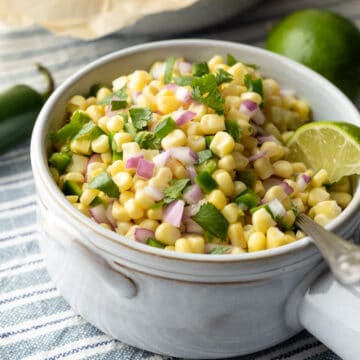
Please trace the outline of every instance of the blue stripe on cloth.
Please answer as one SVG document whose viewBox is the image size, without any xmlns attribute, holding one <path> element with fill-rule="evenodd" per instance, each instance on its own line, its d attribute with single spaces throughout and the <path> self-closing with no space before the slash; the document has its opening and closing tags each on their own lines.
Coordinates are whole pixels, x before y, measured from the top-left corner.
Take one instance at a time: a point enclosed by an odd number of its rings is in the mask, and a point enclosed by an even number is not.
<svg viewBox="0 0 360 360">
<path fill-rule="evenodd" d="M 303 359 L 304 360 L 343 360 L 338 356 L 336 355 L 332 352 L 328 350 L 326 351 L 325 351 L 320 354 L 319 353 L 315 355 L 310 356 Z"/>
<path fill-rule="evenodd" d="M 0 293 L 4 293 L 8 292 L 27 287 L 29 284 L 34 285 L 45 283 L 51 281 L 48 273 L 45 267 L 31 271 L 25 272 L 18 275 L 11 276 L 0 278 Z M 0 307 L 2 303 L 0 300 Z M 1 276 L 1 271 L 0 274 Z"/>
<path fill-rule="evenodd" d="M 11 297 L 7 298 L 3 300 L 0 300 L 0 306 L 6 304 L 7 304 L 31 297 L 35 295 L 39 295 L 49 293 L 56 291 L 56 287 L 53 286 L 46 289 L 40 290 L 36 290 L 30 291 L 24 294 L 19 295 L 15 295 Z"/>
<path fill-rule="evenodd" d="M 39 260 L 35 260 L 22 263 L 11 266 L 9 266 L 8 268 L 4 268 L 0 271 L 5 272 L 4 271 L 19 269 L 19 268 L 28 266 L 34 264 L 42 263 L 45 261 L 42 259 L 37 259 Z M 0 273 L 1 276 L 1 272 Z"/>
<path fill-rule="evenodd" d="M 18 232 L 16 235 L 6 235 L 2 237 L 0 237 L 0 242 L 2 241 L 6 241 L 17 238 L 22 237 L 28 236 L 34 234 L 35 234 L 36 231 L 34 230 L 28 230 L 22 231 L 19 227 Z"/>
<path fill-rule="evenodd" d="M 78 325 L 68 327 L 45 334 L 40 335 L 32 338 L 2 346 L 1 349 L 2 353 L 10 355 L 9 359 L 19 359 L 36 354 L 41 348 L 41 351 L 47 351 L 79 340 L 93 337 L 103 335 L 103 333 L 89 323 Z M 108 341 L 114 341 L 113 339 Z"/>
<path fill-rule="evenodd" d="M 19 215 L 15 214 L 15 213 L 9 218 L 0 218 L 0 228 L 4 231 L 8 231 L 13 229 L 17 227 L 22 227 L 34 224 L 36 221 L 36 216 L 35 211 L 30 208 L 28 212 L 24 212 L 23 214 Z M 0 261 L 2 261 L 2 255 L 0 252 Z"/>
<path fill-rule="evenodd" d="M 40 249 L 37 240 L 32 240 L 13 246 L 11 246 L 5 249 L 1 249 L 0 254 L 0 263 L 4 263 L 8 261 L 10 261 L 17 258 L 24 258 L 30 255 L 40 253 Z M 32 214 L 33 216 L 35 219 L 35 214 Z M 32 224 L 34 222 L 33 218 Z M 0 225 L 1 227 L 1 222 Z"/>
<path fill-rule="evenodd" d="M 74 318 L 80 318 L 80 315 L 75 314 L 73 315 L 69 315 L 64 317 L 60 319 L 55 320 L 46 322 L 32 326 L 27 327 L 14 331 L 10 331 L 2 333 L 0 333 L 0 339 L 8 338 L 8 337 L 16 335 L 25 333 L 31 331 L 37 330 L 48 326 L 58 324 L 64 321 Z"/>
<path fill-rule="evenodd" d="M 0 311 L 0 327 L 6 327 L 13 326 L 29 320 L 36 319 L 40 317 L 49 316 L 54 314 L 63 312 L 70 309 L 70 307 L 66 301 L 61 297 L 55 297 L 53 298 L 47 299 L 26 304 L 18 306 L 14 309 L 4 310 L 6 311 Z"/>
</svg>

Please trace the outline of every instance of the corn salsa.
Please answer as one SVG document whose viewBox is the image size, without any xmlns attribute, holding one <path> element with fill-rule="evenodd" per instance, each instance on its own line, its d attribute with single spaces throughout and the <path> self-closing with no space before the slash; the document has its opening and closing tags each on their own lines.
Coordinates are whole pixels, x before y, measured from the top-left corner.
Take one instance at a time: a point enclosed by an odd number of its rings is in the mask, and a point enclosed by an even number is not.
<svg viewBox="0 0 360 360">
<path fill-rule="evenodd" d="M 66 197 L 76 208 L 102 226 L 138 242 L 170 251 L 190 253 L 231 254 L 259 251 L 289 244 L 306 236 L 294 226 L 297 213 L 305 213 L 323 226 L 339 215 L 352 199 L 350 179 L 346 177 L 331 185 L 324 169 L 314 170 L 306 167 L 304 163 L 288 161 L 286 142 L 298 127 L 311 120 L 311 112 L 307 101 L 296 97 L 293 90 L 282 88 L 276 80 L 266 77 L 256 65 L 243 63 L 228 53 L 227 58 L 217 55 L 206 62 L 192 63 L 184 59 L 172 57 L 154 63 L 148 71 L 140 70 L 116 78 L 111 86 L 94 85 L 87 96 L 75 95 L 68 101 L 66 124 L 51 135 L 52 151 L 49 157 L 49 166 L 54 179 Z"/>
</svg>

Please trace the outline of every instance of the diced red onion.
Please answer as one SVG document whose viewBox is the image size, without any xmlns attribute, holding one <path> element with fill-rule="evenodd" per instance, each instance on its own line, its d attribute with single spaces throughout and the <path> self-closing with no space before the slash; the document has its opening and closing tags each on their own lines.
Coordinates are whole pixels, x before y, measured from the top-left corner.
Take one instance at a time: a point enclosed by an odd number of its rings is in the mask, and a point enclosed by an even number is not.
<svg viewBox="0 0 360 360">
<path fill-rule="evenodd" d="M 88 172 L 89 166 L 91 163 L 98 162 L 102 162 L 101 156 L 98 154 L 92 154 L 88 159 L 87 165 L 86 167 L 84 179 L 86 183 L 87 182 L 88 176 Z"/>
<path fill-rule="evenodd" d="M 259 144 L 263 144 L 265 142 L 274 142 L 278 144 L 280 144 L 279 140 L 274 136 L 272 135 L 267 135 L 263 136 L 258 136 L 257 139 Z"/>
<path fill-rule="evenodd" d="M 195 164 L 198 160 L 198 157 L 196 153 L 189 147 L 174 147 L 170 149 L 171 155 L 171 156 L 180 161 L 184 164 L 187 165 L 191 165 Z"/>
<path fill-rule="evenodd" d="M 189 204 L 197 204 L 204 196 L 199 185 L 195 184 L 188 186 L 185 190 L 183 194 L 183 199 Z"/>
<path fill-rule="evenodd" d="M 177 99 L 183 103 L 188 103 L 191 99 L 191 93 L 188 88 L 182 87 L 178 87 L 176 90 L 175 95 Z"/>
<path fill-rule="evenodd" d="M 196 113 L 193 112 L 188 110 L 178 110 L 172 114 L 175 121 L 177 125 L 181 126 L 190 121 L 196 116 Z"/>
<path fill-rule="evenodd" d="M 100 204 L 96 206 L 90 208 L 89 211 L 91 215 L 97 223 L 101 224 L 102 223 L 109 224 L 110 226 L 110 223 L 106 215 L 106 211 L 104 205 L 102 204 Z"/>
<path fill-rule="evenodd" d="M 138 163 L 137 168 L 137 175 L 149 179 L 153 176 L 155 165 L 155 164 L 142 158 L 141 158 Z"/>
<path fill-rule="evenodd" d="M 189 233 L 193 233 L 202 234 L 204 233 L 204 229 L 198 224 L 193 220 L 190 218 L 185 221 L 186 228 L 186 232 Z"/>
<path fill-rule="evenodd" d="M 282 179 L 275 176 L 271 176 L 263 181 L 263 185 L 266 191 L 272 187 L 275 186 L 279 185 L 283 182 Z"/>
<path fill-rule="evenodd" d="M 146 243 L 148 239 L 149 238 L 153 238 L 155 237 L 155 233 L 151 230 L 145 228 L 137 227 L 134 232 L 134 236 L 135 240 L 142 243 Z"/>
<path fill-rule="evenodd" d="M 280 185 L 287 195 L 289 195 L 293 193 L 294 191 L 293 187 L 289 185 L 286 181 L 283 181 Z"/>
<path fill-rule="evenodd" d="M 297 182 L 298 191 L 304 191 L 311 179 L 311 177 L 309 175 L 305 174 L 299 174 L 297 178 L 296 184 Z"/>
<path fill-rule="evenodd" d="M 240 106 L 240 107 L 239 111 L 244 114 L 250 117 L 252 117 L 258 109 L 258 104 L 251 100 L 244 100 Z"/>
<path fill-rule="evenodd" d="M 175 200 L 169 204 L 165 209 L 163 215 L 163 221 L 171 224 L 176 227 L 180 227 L 183 215 L 185 203 L 183 200 Z"/>
<path fill-rule="evenodd" d="M 107 207 L 105 213 L 106 217 L 110 223 L 113 228 L 117 227 L 116 226 L 116 219 L 113 217 L 112 213 L 113 203 L 110 203 Z"/>
<path fill-rule="evenodd" d="M 144 158 L 144 156 L 142 155 L 137 155 L 139 156 L 134 156 L 127 159 L 125 167 L 128 169 L 136 169 L 140 160 Z"/>
<path fill-rule="evenodd" d="M 269 208 L 274 217 L 278 217 L 279 216 L 281 217 L 285 215 L 286 214 L 286 210 L 282 204 L 279 200 L 275 198 L 268 203 Z"/>
<path fill-rule="evenodd" d="M 160 63 L 162 64 L 155 64 L 153 68 L 151 69 L 151 73 L 154 79 L 160 79 L 163 74 L 164 74 L 165 70 L 165 63 Z"/>
<path fill-rule="evenodd" d="M 156 201 L 159 201 L 163 199 L 164 197 L 164 193 L 160 190 L 156 188 L 153 186 L 148 186 L 144 188 L 144 190 L 150 197 Z"/>
<path fill-rule="evenodd" d="M 195 167 L 192 165 L 190 165 L 186 167 L 186 169 L 192 184 L 194 183 L 195 179 L 195 178 L 197 175 L 197 173 Z"/>
<path fill-rule="evenodd" d="M 177 85 L 173 83 L 169 83 L 171 84 L 167 84 L 166 87 L 165 85 L 166 89 L 170 90 L 175 93 L 178 88 L 178 85 Z"/>
<path fill-rule="evenodd" d="M 262 111 L 258 108 L 251 117 L 252 121 L 257 124 L 260 125 L 264 124 L 265 120 L 265 117 Z"/>
<path fill-rule="evenodd" d="M 154 162 L 157 167 L 161 167 L 165 166 L 165 165 L 170 158 L 171 154 L 169 150 L 165 150 L 167 151 L 162 152 L 159 154 L 153 157 L 152 161 Z"/>
<path fill-rule="evenodd" d="M 183 75 L 190 74 L 192 71 L 192 64 L 188 62 L 182 61 L 178 63 L 178 66 L 180 74 Z"/>
<path fill-rule="evenodd" d="M 265 149 L 264 151 L 260 151 L 253 155 L 249 157 L 248 158 L 249 161 L 253 161 L 263 158 L 267 153 L 267 152 Z"/>
</svg>

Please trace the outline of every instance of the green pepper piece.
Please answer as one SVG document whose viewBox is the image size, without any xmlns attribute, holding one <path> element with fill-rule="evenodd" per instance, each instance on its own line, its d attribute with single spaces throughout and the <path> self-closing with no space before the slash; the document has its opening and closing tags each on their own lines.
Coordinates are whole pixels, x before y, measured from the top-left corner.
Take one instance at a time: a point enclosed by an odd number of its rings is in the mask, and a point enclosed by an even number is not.
<svg viewBox="0 0 360 360">
<path fill-rule="evenodd" d="M 205 136 L 205 138 L 206 148 L 209 149 L 210 147 L 210 145 L 212 141 L 214 138 L 214 136 L 210 135 L 212 136 Z"/>
<path fill-rule="evenodd" d="M 54 82 L 50 73 L 46 68 L 39 64 L 37 64 L 37 70 L 46 77 L 47 84 L 47 88 L 45 92 L 41 94 L 32 88 L 26 85 L 16 85 L 0 93 L 0 153 L 4 152 L 14 145 L 19 143 L 22 140 L 31 135 L 34 123 L 45 101 L 53 91 L 54 87 Z"/>
<path fill-rule="evenodd" d="M 250 209 L 257 206 L 259 204 L 260 200 L 259 196 L 252 190 L 250 189 L 246 189 L 246 190 L 236 197 L 234 201 L 237 204 L 240 209 L 245 210 Z"/>
<path fill-rule="evenodd" d="M 203 150 L 199 152 L 198 153 L 198 163 L 200 164 L 214 157 L 214 155 L 211 150 L 207 149 L 208 150 Z"/>
<path fill-rule="evenodd" d="M 237 180 L 242 181 L 247 187 L 251 188 L 254 186 L 255 180 L 255 175 L 253 171 L 251 170 L 243 170 L 237 174 Z"/>
<path fill-rule="evenodd" d="M 207 172 L 205 171 L 203 172 L 202 172 L 195 177 L 195 181 L 205 193 L 209 193 L 216 188 L 217 188 L 218 185 L 211 175 Z"/>
<path fill-rule="evenodd" d="M 71 155 L 67 154 L 69 153 L 61 152 L 57 152 L 52 154 L 49 160 L 49 163 L 53 166 L 62 174 L 70 163 L 72 159 Z"/>
<path fill-rule="evenodd" d="M 154 132 L 156 136 L 160 139 L 162 139 L 172 131 L 174 130 L 176 126 L 176 122 L 170 117 L 167 117 L 156 125 L 154 129 Z"/>
<path fill-rule="evenodd" d="M 102 172 L 94 178 L 91 181 L 88 185 L 89 190 L 90 189 L 97 189 L 102 191 L 107 195 L 110 197 L 115 198 L 119 197 L 120 193 L 118 187 L 112 179 L 106 172 Z"/>
<path fill-rule="evenodd" d="M 207 172 L 210 174 L 212 174 L 217 168 L 217 163 L 215 159 L 214 158 L 205 161 L 197 166 L 197 172 L 199 173 L 203 172 Z"/>
<path fill-rule="evenodd" d="M 80 197 L 82 193 L 82 190 L 80 186 L 76 182 L 69 180 L 68 180 L 64 182 L 62 190 L 65 195 L 76 195 Z"/>
<path fill-rule="evenodd" d="M 158 248 L 163 248 L 161 249 L 165 248 L 165 245 L 160 242 L 154 238 L 149 237 L 147 240 L 146 244 L 150 246 Z"/>
</svg>

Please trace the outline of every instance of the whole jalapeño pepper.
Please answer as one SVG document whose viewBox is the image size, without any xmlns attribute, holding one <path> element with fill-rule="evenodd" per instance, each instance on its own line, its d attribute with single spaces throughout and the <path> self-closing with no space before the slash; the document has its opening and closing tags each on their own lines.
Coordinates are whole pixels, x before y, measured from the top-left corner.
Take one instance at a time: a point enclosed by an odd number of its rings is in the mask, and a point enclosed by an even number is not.
<svg viewBox="0 0 360 360">
<path fill-rule="evenodd" d="M 0 154 L 27 137 L 31 134 L 37 116 L 46 100 L 53 91 L 54 89 L 54 81 L 50 73 L 46 68 L 39 64 L 37 64 L 37 70 L 45 76 L 47 83 L 47 87 L 44 93 L 40 93 L 28 86 L 20 84 L 12 87 L 0 93 Z"/>
</svg>

